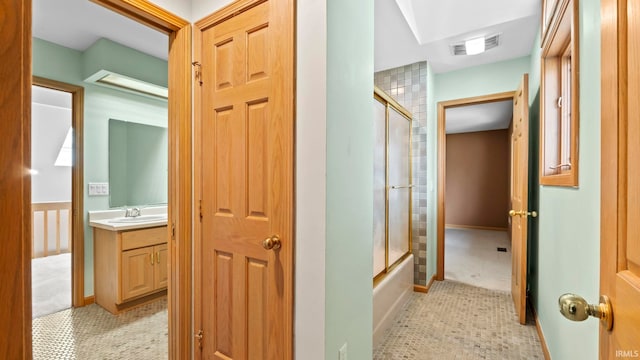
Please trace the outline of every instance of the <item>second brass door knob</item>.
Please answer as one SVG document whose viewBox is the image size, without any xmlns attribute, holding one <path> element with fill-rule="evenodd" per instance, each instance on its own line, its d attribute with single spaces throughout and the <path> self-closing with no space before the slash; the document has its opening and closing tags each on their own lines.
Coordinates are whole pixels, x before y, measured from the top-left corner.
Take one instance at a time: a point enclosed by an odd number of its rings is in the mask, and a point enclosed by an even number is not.
<svg viewBox="0 0 640 360">
<path fill-rule="evenodd" d="M 269 250 L 278 250 L 281 246 L 281 241 L 278 235 L 274 235 L 272 236 L 267 238 L 263 240 L 262 245 L 264 249 Z"/>
</svg>

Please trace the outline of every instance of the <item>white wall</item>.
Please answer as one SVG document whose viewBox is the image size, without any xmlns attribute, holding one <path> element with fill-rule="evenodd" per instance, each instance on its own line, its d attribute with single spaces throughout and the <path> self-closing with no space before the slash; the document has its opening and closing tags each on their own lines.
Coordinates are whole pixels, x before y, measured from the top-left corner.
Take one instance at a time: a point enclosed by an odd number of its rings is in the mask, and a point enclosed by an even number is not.
<svg viewBox="0 0 640 360">
<path fill-rule="evenodd" d="M 187 20 L 192 20 L 192 16 L 191 11 L 192 0 L 148 0 L 148 1 L 157 5 L 168 11 L 169 11 Z"/>
<path fill-rule="evenodd" d="M 297 8 L 297 54 L 296 179 L 296 215 L 295 292 L 295 344 L 295 359 L 319 360 L 325 358 L 325 253 L 326 231 L 326 149 L 327 97 L 326 64 L 327 53 L 326 18 L 326 0 L 299 1 Z"/>
<path fill-rule="evenodd" d="M 196 22 L 204 17 L 209 15 L 219 9 L 232 2 L 233 1 L 227 0 L 192 0 L 191 11 L 193 21 Z"/>
<path fill-rule="evenodd" d="M 71 202 L 71 166 L 54 166 L 55 162 L 61 147 L 71 126 L 72 113 L 71 109 L 36 103 L 32 103 L 32 169 L 38 170 L 38 174 L 32 176 L 32 203 L 60 201 Z"/>
</svg>

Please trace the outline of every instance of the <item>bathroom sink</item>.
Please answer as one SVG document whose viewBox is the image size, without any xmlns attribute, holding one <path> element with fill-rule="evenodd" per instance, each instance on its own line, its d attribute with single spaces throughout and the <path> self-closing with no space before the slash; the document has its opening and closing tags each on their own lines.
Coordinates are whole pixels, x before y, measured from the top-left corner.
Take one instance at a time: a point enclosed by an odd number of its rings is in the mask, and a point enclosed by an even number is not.
<svg viewBox="0 0 640 360">
<path fill-rule="evenodd" d="M 167 214 L 160 214 L 158 215 L 143 215 L 135 217 L 121 217 L 107 220 L 112 223 L 140 223 L 156 221 L 167 220 Z"/>
</svg>

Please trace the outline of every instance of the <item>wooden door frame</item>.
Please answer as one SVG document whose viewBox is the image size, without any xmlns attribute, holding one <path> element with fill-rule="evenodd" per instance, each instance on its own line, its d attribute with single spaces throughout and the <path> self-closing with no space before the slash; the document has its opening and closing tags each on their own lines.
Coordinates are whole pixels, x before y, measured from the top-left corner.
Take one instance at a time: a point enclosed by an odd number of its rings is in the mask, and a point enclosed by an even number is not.
<svg viewBox="0 0 640 360">
<path fill-rule="evenodd" d="M 5 137 L 0 144 L 0 192 L 3 198 L 0 208 L 0 235 L 3 240 L 3 248 L 0 252 L 0 298 L 3 302 L 0 313 L 0 358 L 11 359 L 32 359 L 31 258 L 31 179 L 27 170 L 31 165 L 31 98 L 32 72 L 31 1 L 0 1 L 0 13 L 6 14 L 0 24 L 0 74 L 3 84 L 0 89 L 0 132 Z"/>
<path fill-rule="evenodd" d="M 72 307 L 80 307 L 85 305 L 84 288 L 84 193 L 83 171 L 84 173 L 83 158 L 84 89 L 84 87 L 70 84 L 41 77 L 33 76 L 33 85 L 69 93 L 72 95 L 72 118 L 73 140 L 73 160 L 71 186 L 72 190 L 72 208 L 71 212 L 72 219 L 71 232 L 70 236 L 72 240 L 71 257 L 71 275 Z"/>
<path fill-rule="evenodd" d="M 438 102 L 437 154 L 437 255 L 435 280 L 443 281 L 445 272 L 444 268 L 445 240 L 445 194 L 446 172 L 446 109 L 450 108 L 487 103 L 505 100 L 513 100 L 517 95 L 515 91 L 504 92 L 466 98 Z"/>
<path fill-rule="evenodd" d="M 0 188 L 7 195 L 0 213 L 2 234 L 6 241 L 4 250 L 0 256 L 1 275 L 0 298 L 11 300 L 0 309 L 1 332 L 6 335 L 0 339 L 0 357 L 16 359 L 32 359 L 31 266 L 31 181 L 26 171 L 30 166 L 31 127 L 32 43 L 32 1 L 2 1 L 0 7 L 10 20 L 0 25 L 0 35 L 3 40 L 0 44 L 0 74 L 5 84 L 0 90 L 0 114 L 5 121 L 0 122 L 0 131 L 6 135 L 6 145 L 0 151 Z M 170 238 L 169 255 L 170 259 L 169 300 L 169 359 L 190 359 L 192 347 L 192 260 L 192 165 L 191 70 L 192 28 L 189 22 L 145 0 L 91 0 L 101 5 L 168 35 L 170 43 L 169 56 L 169 218 L 168 234 Z"/>
<path fill-rule="evenodd" d="M 169 254 L 168 309 L 169 336 L 168 341 L 169 359 L 187 359 L 191 357 L 193 345 L 192 308 L 192 228 L 193 224 L 192 175 L 193 166 L 192 147 L 192 69 L 191 61 L 192 51 L 192 27 L 189 21 L 183 19 L 145 0 L 90 0 L 96 3 L 150 27 L 169 36 L 168 81 L 169 81 L 168 114 L 169 149 L 169 180 L 168 222 Z"/>
</svg>

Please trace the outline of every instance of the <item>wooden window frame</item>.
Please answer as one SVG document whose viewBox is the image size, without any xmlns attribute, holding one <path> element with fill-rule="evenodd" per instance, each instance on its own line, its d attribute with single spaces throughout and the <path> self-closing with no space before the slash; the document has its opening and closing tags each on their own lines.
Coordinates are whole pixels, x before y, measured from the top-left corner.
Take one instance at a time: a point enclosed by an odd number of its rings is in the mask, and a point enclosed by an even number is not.
<svg viewBox="0 0 640 360">
<path fill-rule="evenodd" d="M 551 21 L 558 5 L 562 1 L 558 0 L 542 0 L 541 23 L 541 43 L 544 43 L 546 37 L 549 33 L 548 29 L 550 28 Z"/>
<path fill-rule="evenodd" d="M 578 0 L 560 0 L 556 4 L 543 34 L 541 66 L 540 143 L 540 185 L 578 187 L 578 177 L 579 159 L 578 155 L 579 109 L 579 66 L 578 11 Z M 567 98 L 569 103 L 567 107 Z"/>
</svg>

